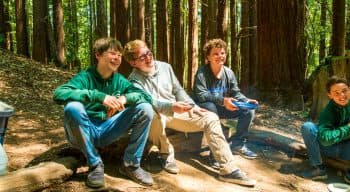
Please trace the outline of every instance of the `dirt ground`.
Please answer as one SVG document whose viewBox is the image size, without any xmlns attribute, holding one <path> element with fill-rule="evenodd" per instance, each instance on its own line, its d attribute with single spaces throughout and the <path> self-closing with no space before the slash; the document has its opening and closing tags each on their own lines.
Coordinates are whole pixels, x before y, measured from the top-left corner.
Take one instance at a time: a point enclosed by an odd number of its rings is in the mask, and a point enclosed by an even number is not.
<svg viewBox="0 0 350 192">
<path fill-rule="evenodd" d="M 219 191 L 245 191 L 264 192 L 283 191 L 311 192 L 315 191 L 326 192 L 328 182 L 343 182 L 340 172 L 329 167 L 329 179 L 321 182 L 306 180 L 299 176 L 301 171 L 308 168 L 308 161 L 303 157 L 299 157 L 292 153 L 285 152 L 275 148 L 255 143 L 249 143 L 250 147 L 259 154 L 259 158 L 255 160 L 248 160 L 236 155 L 238 165 L 251 177 L 259 181 L 254 188 L 249 188 L 222 182 L 217 179 L 218 172 L 207 166 L 205 157 L 201 157 L 198 151 L 187 152 L 183 151 L 177 151 L 176 158 L 181 171 L 176 176 L 160 170 L 153 152 L 143 163 L 143 166 L 152 173 L 156 184 L 151 187 L 144 187 L 124 178 L 117 172 L 120 161 L 119 157 L 114 158 L 108 157 L 105 163 L 106 188 L 95 190 L 86 187 L 84 182 L 87 174 L 87 166 L 81 166 L 75 175 L 65 182 L 42 190 L 46 192 L 57 191 L 127 191 L 133 192 L 140 191 L 198 191 L 202 192 Z M 62 118 L 63 108 L 52 101 L 52 92 L 56 87 L 69 79 L 73 74 L 49 66 L 45 66 L 10 54 L 0 49 L 0 100 L 9 104 L 15 108 L 15 114 L 9 118 L 4 147 L 9 159 L 8 171 L 13 171 L 56 158 L 59 150 L 66 147 Z M 305 119 L 305 111 L 294 111 L 275 105 L 271 106 L 262 103 L 257 111 L 256 117 L 252 130 L 265 130 L 280 134 L 301 142 L 300 126 Z M 186 138 L 183 133 L 183 141 L 186 142 Z"/>
</svg>

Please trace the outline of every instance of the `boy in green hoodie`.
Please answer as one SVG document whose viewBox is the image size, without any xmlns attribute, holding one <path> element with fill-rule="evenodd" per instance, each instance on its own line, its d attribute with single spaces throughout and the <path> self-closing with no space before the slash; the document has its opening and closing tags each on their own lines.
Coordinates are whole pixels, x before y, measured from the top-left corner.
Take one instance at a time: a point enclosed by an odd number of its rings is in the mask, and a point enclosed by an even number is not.
<svg viewBox="0 0 350 192">
<path fill-rule="evenodd" d="M 148 136 L 151 121 L 153 118 L 153 112 L 151 104 L 152 100 L 150 96 L 139 88 L 137 88 L 121 75 L 116 72 L 121 63 L 123 49 L 119 41 L 112 38 L 101 38 L 96 41 L 93 48 L 97 63 L 86 70 L 82 71 L 76 75 L 68 82 L 58 87 L 54 92 L 53 99 L 59 104 L 64 104 L 64 124 L 67 141 L 74 147 L 79 149 L 85 155 L 89 168 L 89 172 L 86 183 L 88 186 L 96 188 L 104 186 L 104 165 L 96 147 L 104 147 L 115 141 L 122 136 L 130 132 L 130 138 L 119 170 L 121 174 L 126 176 L 141 184 L 148 185 L 153 185 L 153 180 L 151 175 L 140 167 L 140 162 Z"/>
<path fill-rule="evenodd" d="M 326 179 L 327 175 L 326 169 L 322 161 L 321 155 L 347 160 L 350 160 L 350 120 L 349 85 L 348 80 L 334 76 L 327 81 L 326 87 L 328 96 L 330 100 L 326 107 L 321 112 L 319 116 L 319 124 L 317 125 L 311 122 L 304 123 L 301 129 L 301 132 L 307 149 L 310 162 L 313 167 L 312 169 L 303 173 L 303 177 L 315 180 Z M 346 170 L 344 178 L 346 182 L 350 183 L 350 179 L 349 170 Z"/>
</svg>

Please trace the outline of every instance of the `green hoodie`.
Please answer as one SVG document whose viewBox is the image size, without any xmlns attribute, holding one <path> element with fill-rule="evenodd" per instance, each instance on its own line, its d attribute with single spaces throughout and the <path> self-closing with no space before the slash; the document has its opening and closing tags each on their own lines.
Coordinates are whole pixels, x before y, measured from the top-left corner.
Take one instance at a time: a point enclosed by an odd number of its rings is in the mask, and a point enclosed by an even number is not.
<svg viewBox="0 0 350 192">
<path fill-rule="evenodd" d="M 318 135 L 318 139 L 321 144 L 325 146 L 329 146 L 350 138 L 350 127 L 348 124 L 350 121 L 350 105 L 349 103 L 345 106 L 344 107 L 337 105 L 332 99 L 327 105 L 325 109 L 323 109 L 319 116 Z"/>
<path fill-rule="evenodd" d="M 105 80 L 101 76 L 97 71 L 95 67 L 91 67 L 86 70 L 81 72 L 76 75 L 68 82 L 60 86 L 54 91 L 53 98 L 54 101 L 59 104 L 65 104 L 71 101 L 77 101 L 83 103 L 89 117 L 94 119 L 101 120 L 105 120 L 107 113 L 107 108 L 103 104 L 104 99 L 108 95 L 113 95 L 117 97 L 124 95 L 126 98 L 126 106 L 131 105 L 142 103 L 152 103 L 151 96 L 146 93 L 142 90 L 136 87 L 125 78 L 125 77 L 118 73 L 114 73 L 110 78 Z"/>
</svg>

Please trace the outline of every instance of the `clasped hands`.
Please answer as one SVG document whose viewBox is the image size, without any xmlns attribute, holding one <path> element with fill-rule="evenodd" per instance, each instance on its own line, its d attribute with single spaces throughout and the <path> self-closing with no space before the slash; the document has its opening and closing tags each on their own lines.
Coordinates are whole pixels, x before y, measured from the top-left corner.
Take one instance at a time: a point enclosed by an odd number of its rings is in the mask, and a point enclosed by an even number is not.
<svg viewBox="0 0 350 192">
<path fill-rule="evenodd" d="M 109 118 L 114 115 L 117 111 L 121 111 L 125 109 L 126 100 L 125 96 L 121 96 L 117 98 L 117 97 L 109 95 L 107 95 L 104 100 L 103 103 L 104 106 L 107 107 L 107 118 Z"/>
</svg>

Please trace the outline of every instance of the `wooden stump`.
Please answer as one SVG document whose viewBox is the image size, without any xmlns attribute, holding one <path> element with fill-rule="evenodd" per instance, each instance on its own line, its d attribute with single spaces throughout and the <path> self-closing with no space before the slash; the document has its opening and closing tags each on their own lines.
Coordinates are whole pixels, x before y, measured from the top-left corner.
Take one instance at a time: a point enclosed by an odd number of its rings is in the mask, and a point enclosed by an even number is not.
<svg viewBox="0 0 350 192">
<path fill-rule="evenodd" d="M 347 66 L 349 62 L 349 57 L 333 57 L 332 59 L 331 57 L 329 64 L 322 66 L 319 67 L 312 76 L 315 76 L 314 80 L 312 84 L 312 90 L 313 94 L 312 99 L 313 97 L 312 104 L 310 114 L 311 119 L 312 119 L 317 122 L 318 116 L 319 114 L 329 101 L 326 90 L 326 83 L 329 77 L 335 75 L 346 78 L 350 80 L 350 67 Z"/>
</svg>

